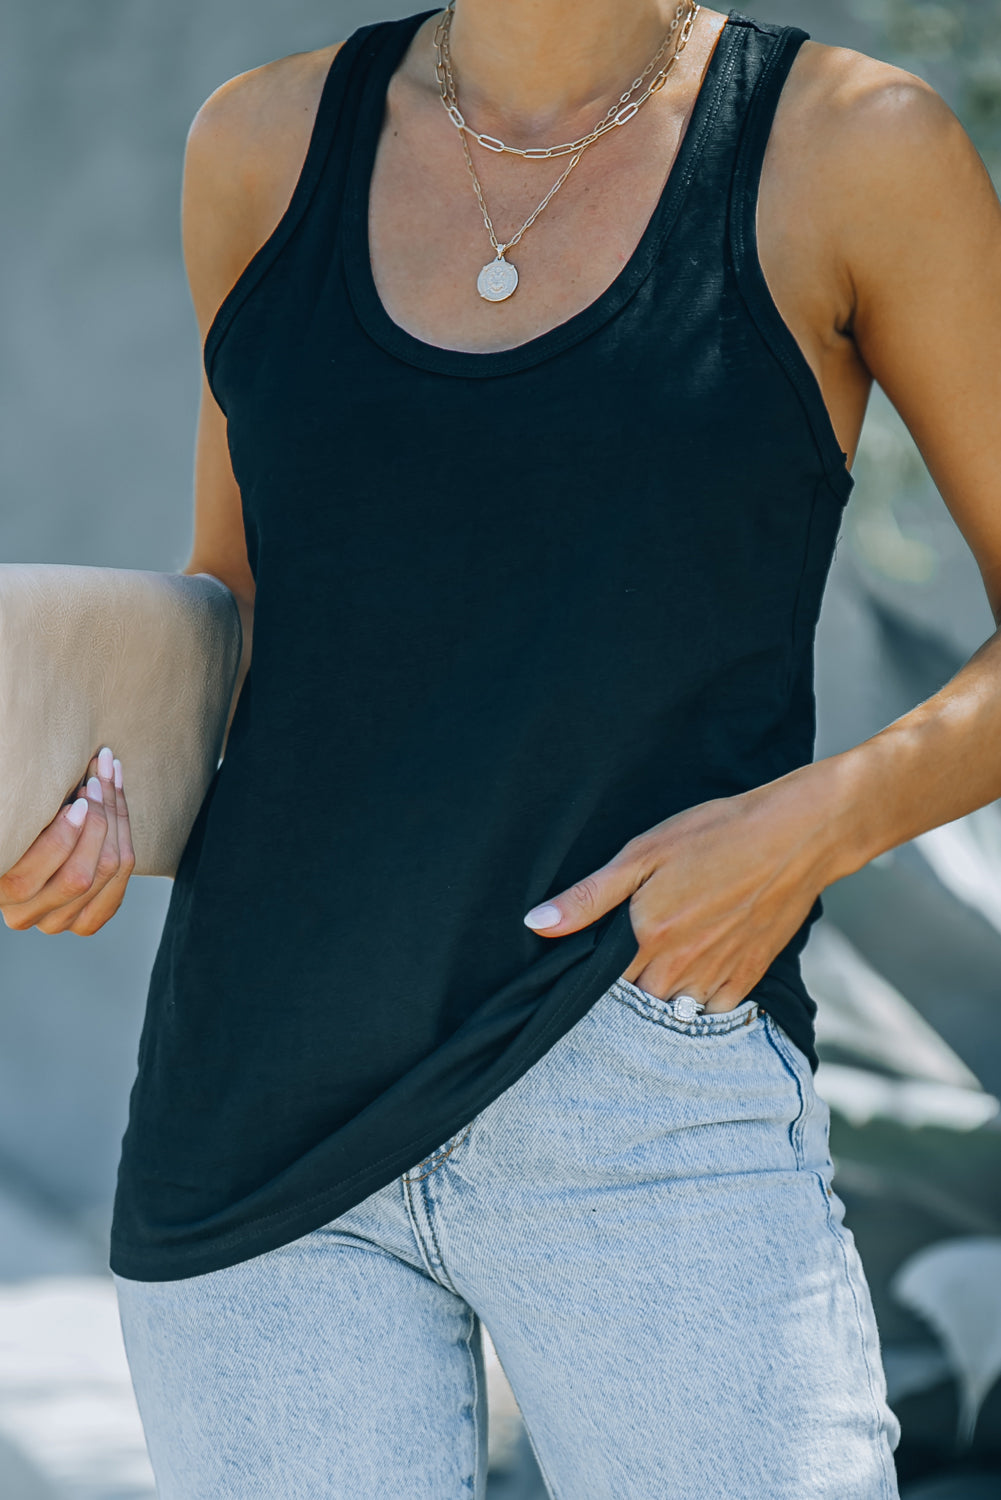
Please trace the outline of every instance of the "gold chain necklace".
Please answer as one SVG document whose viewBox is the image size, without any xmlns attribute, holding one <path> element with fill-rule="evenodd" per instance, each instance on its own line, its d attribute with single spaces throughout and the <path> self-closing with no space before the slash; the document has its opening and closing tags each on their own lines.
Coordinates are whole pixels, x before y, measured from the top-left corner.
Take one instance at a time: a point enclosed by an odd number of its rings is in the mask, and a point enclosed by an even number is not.
<svg viewBox="0 0 1001 1500">
<path fill-rule="evenodd" d="M 459 133 L 464 156 L 495 257 L 482 268 L 477 279 L 477 290 L 486 301 L 503 302 L 515 292 L 519 278 L 517 268 L 505 259 L 506 252 L 518 244 L 568 178 L 587 148 L 609 131 L 628 122 L 651 96 L 661 90 L 689 40 L 700 6 L 695 0 L 681 0 L 666 36 L 645 69 L 609 109 L 592 131 L 576 140 L 551 147 L 523 149 L 507 145 L 499 139 L 473 131 L 459 109 L 450 52 L 449 39 L 455 0 L 450 0 L 438 22 L 434 37 L 436 74 L 442 104 Z M 511 238 L 503 243 L 498 240 L 471 154 L 467 136 L 489 151 L 542 160 L 569 154 L 570 161 L 538 206 Z M 679 39 L 669 57 L 658 67 L 676 33 Z"/>
</svg>

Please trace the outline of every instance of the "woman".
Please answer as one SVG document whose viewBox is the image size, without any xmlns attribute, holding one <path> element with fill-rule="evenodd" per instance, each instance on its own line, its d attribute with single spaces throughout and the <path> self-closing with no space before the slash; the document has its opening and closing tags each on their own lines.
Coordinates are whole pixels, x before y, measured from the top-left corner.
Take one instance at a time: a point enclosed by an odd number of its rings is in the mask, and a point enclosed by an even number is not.
<svg viewBox="0 0 1001 1500">
<path fill-rule="evenodd" d="M 797 963 L 823 889 L 880 852 L 1001 795 L 1001 640 L 995 635 L 943 690 L 863 745 L 813 763 L 812 639 L 871 381 L 878 378 L 910 425 L 1000 612 L 1001 210 L 979 156 L 935 92 L 897 69 L 742 16 L 646 0 L 460 0 L 452 10 L 365 28 L 341 47 L 290 57 L 232 80 L 204 105 L 189 137 L 184 198 L 185 255 L 206 352 L 192 570 L 215 573 L 237 594 L 249 642 L 227 748 L 179 868 L 152 981 L 119 1179 L 112 1252 L 129 1358 L 162 1497 L 482 1495 L 485 1427 L 480 1318 L 491 1330 L 552 1495 L 862 1500 L 895 1495 L 896 1419 L 888 1408 L 869 1293 L 831 1181 L 826 1108 L 814 1092 L 813 1012 Z M 108 749 L 92 767 L 82 828 L 63 809 L 0 889 L 8 926 L 93 933 L 117 910 L 132 865 L 123 779 Z"/>
</svg>

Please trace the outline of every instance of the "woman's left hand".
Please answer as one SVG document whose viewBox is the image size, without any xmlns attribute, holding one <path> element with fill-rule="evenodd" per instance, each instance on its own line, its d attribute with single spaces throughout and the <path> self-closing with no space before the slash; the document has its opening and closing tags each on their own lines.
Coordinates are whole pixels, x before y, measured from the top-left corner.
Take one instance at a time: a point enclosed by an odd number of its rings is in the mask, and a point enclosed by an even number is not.
<svg viewBox="0 0 1001 1500">
<path fill-rule="evenodd" d="M 817 798 L 816 764 L 743 794 L 707 801 L 675 815 L 629 841 L 613 859 L 564 892 L 547 900 L 525 916 L 526 924 L 546 937 L 557 937 L 585 928 L 627 898 L 639 952 L 623 977 L 663 999 L 684 992 L 705 1003 L 706 1012 L 729 1011 L 742 1001 L 806 918 L 819 892 L 843 872 L 834 870 L 835 840 L 824 798 Z"/>
</svg>

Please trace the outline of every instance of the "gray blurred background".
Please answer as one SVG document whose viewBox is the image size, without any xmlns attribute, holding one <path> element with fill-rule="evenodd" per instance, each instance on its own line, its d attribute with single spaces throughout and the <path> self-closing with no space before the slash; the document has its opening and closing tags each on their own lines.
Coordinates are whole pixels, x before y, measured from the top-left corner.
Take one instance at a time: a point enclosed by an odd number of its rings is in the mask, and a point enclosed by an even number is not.
<svg viewBox="0 0 1001 1500">
<path fill-rule="evenodd" d="M 185 131 L 202 100 L 226 77 L 288 52 L 325 45 L 370 19 L 411 9 L 367 0 L 9 0 L 0 19 L 0 298 L 4 343 L 0 363 L 0 558 L 175 569 L 187 562 L 191 525 L 191 459 L 200 352 L 180 260 L 178 202 Z M 826 916 L 806 952 L 807 979 L 821 1006 L 821 1090 L 830 1103 L 837 1175 L 876 1299 L 892 1402 L 904 1425 L 898 1463 L 908 1500 L 966 1500 L 997 1493 L 1001 1470 L 1001 1023 L 1001 817 L 995 805 L 892 853 L 825 893 Z M 105 1270 L 110 1203 L 149 970 L 170 887 L 165 881 L 133 881 L 122 914 L 93 940 L 0 932 L 0 1494 L 7 1500 L 119 1500 L 152 1495 Z M 902 425 L 877 392 L 872 404 L 822 621 L 818 651 L 819 755 L 863 739 L 940 686 L 994 628 L 976 569 Z M 774 1 L 751 13 L 902 64 L 932 81 L 957 110 L 1001 182 L 1001 0 L 912 5 L 899 0 Z M 542 1496 L 504 1377 L 492 1363 L 492 1500 Z"/>
</svg>

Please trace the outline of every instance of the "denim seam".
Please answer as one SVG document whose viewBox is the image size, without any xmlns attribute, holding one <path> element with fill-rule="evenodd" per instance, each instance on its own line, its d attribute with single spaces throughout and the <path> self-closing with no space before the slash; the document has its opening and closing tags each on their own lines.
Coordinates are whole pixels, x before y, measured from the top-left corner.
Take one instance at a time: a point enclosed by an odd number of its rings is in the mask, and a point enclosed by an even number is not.
<svg viewBox="0 0 1001 1500">
<path fill-rule="evenodd" d="M 429 1251 L 425 1236 L 419 1222 L 416 1204 L 414 1200 L 410 1181 L 404 1176 L 403 1181 L 406 1203 L 407 1213 L 413 1235 L 419 1252 L 428 1274 L 437 1284 L 444 1285 L 435 1264 L 433 1255 Z"/>
<path fill-rule="evenodd" d="M 477 1316 L 474 1310 L 469 1306 L 469 1331 L 466 1342 L 471 1367 L 473 1392 L 472 1413 L 473 1439 L 472 1494 L 476 1494 L 480 1476 L 479 1471 L 479 1405 L 480 1391 L 476 1359 L 473 1348 L 473 1341 L 477 1327 Z"/>
<path fill-rule="evenodd" d="M 465 1141 L 473 1127 L 473 1122 L 470 1122 L 462 1133 L 454 1138 L 444 1147 L 418 1163 L 419 1167 L 427 1167 L 427 1171 L 419 1172 L 412 1170 L 404 1174 L 404 1180 L 414 1182 L 423 1180 L 437 1170 L 450 1155 Z"/>
<path fill-rule="evenodd" d="M 435 1226 L 428 1186 L 422 1185 L 420 1192 L 423 1199 L 425 1216 L 438 1264 L 438 1280 L 457 1296 L 461 1295 L 455 1286 L 446 1268 L 439 1238 Z"/>
<path fill-rule="evenodd" d="M 821 1173 L 813 1172 L 821 1189 L 826 1215 L 827 1226 L 840 1251 L 846 1281 L 852 1301 L 870 1398 L 875 1420 L 875 1433 L 876 1445 L 881 1455 L 882 1481 L 882 1494 L 885 1500 L 894 1500 L 897 1491 L 888 1471 L 885 1432 L 879 1417 L 880 1402 L 877 1397 L 873 1382 L 873 1370 L 869 1347 L 861 1314 L 858 1298 L 843 1234 L 834 1219 L 829 1191 Z M 892 1452 L 889 1461 L 892 1466 Z"/>
<path fill-rule="evenodd" d="M 795 1083 L 801 1106 L 796 1117 L 789 1125 L 789 1140 L 795 1156 L 797 1169 L 802 1169 L 805 1165 L 803 1139 L 808 1111 L 805 1088 L 795 1065 L 795 1059 L 791 1056 L 775 1022 L 766 1013 L 765 1020 L 765 1035 L 780 1061 Z"/>
</svg>

